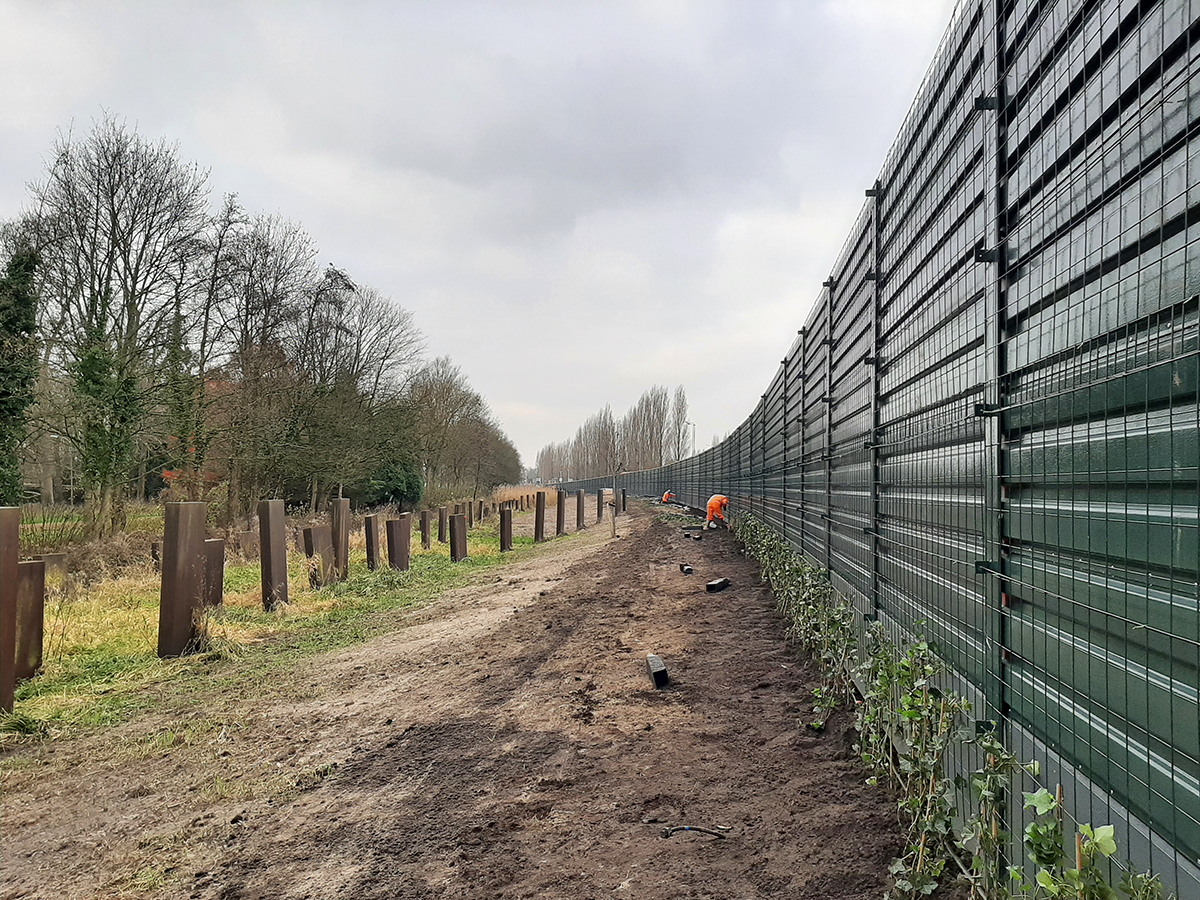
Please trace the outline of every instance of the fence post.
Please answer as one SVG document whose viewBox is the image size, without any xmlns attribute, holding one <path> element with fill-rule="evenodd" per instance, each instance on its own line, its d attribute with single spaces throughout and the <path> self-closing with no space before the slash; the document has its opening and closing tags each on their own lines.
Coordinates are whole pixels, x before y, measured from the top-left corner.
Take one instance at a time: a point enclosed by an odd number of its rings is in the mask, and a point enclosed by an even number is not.
<svg viewBox="0 0 1200 900">
<path fill-rule="evenodd" d="M 0 508 L 0 711 L 12 712 L 14 705 L 18 588 L 19 532 L 20 510 L 17 506 Z"/>
<path fill-rule="evenodd" d="M 556 490 L 556 536 L 560 536 L 566 534 L 566 494 L 560 490 Z"/>
<path fill-rule="evenodd" d="M 543 490 L 536 493 L 535 523 L 534 538 L 536 544 L 545 541 L 545 516 L 546 494 Z"/>
<path fill-rule="evenodd" d="M 331 503 L 331 536 L 333 559 L 332 578 L 341 581 L 346 580 L 348 573 L 348 548 L 350 513 L 350 503 L 348 499 L 333 499 Z"/>
<path fill-rule="evenodd" d="M 388 559 L 390 568 L 399 571 L 407 571 L 410 567 L 411 549 L 412 513 L 403 513 L 396 519 L 388 519 L 385 524 Z"/>
<path fill-rule="evenodd" d="M 16 641 L 15 650 L 14 683 L 33 677 L 42 664 L 46 571 L 46 565 L 43 560 L 18 562 Z"/>
<path fill-rule="evenodd" d="M 597 490 L 597 524 L 603 520 L 604 502 L 604 489 Z"/>
<path fill-rule="evenodd" d="M 335 578 L 332 529 L 330 525 L 320 525 L 303 528 L 304 548 L 309 567 L 309 582 L 312 589 L 320 589 Z"/>
<path fill-rule="evenodd" d="M 465 509 L 467 520 L 467 524 L 468 528 L 473 527 L 475 519 L 474 510 L 475 505 L 474 501 L 470 501 L 465 504 Z"/>
<path fill-rule="evenodd" d="M 511 508 L 507 505 L 500 510 L 500 552 L 508 552 L 512 550 L 512 520 L 513 512 Z"/>
<path fill-rule="evenodd" d="M 439 543 L 446 543 L 448 538 L 447 531 L 447 526 L 448 512 L 447 507 L 443 506 L 438 509 L 438 534 L 437 539 Z"/>
<path fill-rule="evenodd" d="M 207 504 L 200 502 L 165 503 L 164 512 L 164 532 L 161 555 L 160 611 L 157 654 L 161 658 L 181 656 L 194 643 L 196 636 L 194 613 L 203 602 L 202 590 Z"/>
<path fill-rule="evenodd" d="M 273 611 L 280 603 L 288 604 L 287 552 L 285 530 L 285 508 L 283 500 L 263 500 L 258 504 L 262 598 L 264 610 Z"/>
<path fill-rule="evenodd" d="M 627 512 L 627 505 L 626 488 L 621 488 L 620 495 L 620 508 L 622 513 Z"/>
<path fill-rule="evenodd" d="M 366 563 L 369 571 L 375 571 L 379 568 L 380 554 L 378 515 L 366 515 L 364 519 L 364 528 L 366 551 Z"/>
<path fill-rule="evenodd" d="M 431 547 L 430 510 L 421 510 L 420 517 L 421 545 L 423 550 L 429 550 Z"/>
<path fill-rule="evenodd" d="M 459 562 L 466 559 L 468 555 L 467 551 L 466 520 L 464 515 L 450 516 L 450 549 L 452 562 Z"/>
<path fill-rule="evenodd" d="M 206 539 L 203 545 L 204 560 L 202 597 L 205 606 L 220 606 L 223 602 L 223 580 L 225 564 L 225 541 L 221 539 Z"/>
<path fill-rule="evenodd" d="M 576 526 L 577 530 L 583 530 L 585 526 L 585 514 L 584 510 L 585 506 L 585 491 L 582 489 L 577 489 L 576 494 Z"/>
</svg>

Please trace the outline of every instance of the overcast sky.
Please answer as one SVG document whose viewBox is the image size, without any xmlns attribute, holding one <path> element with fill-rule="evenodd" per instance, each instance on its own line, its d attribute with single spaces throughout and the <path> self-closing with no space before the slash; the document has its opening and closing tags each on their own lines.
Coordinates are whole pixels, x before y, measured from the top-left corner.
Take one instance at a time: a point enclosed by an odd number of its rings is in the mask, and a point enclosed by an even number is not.
<svg viewBox="0 0 1200 900">
<path fill-rule="evenodd" d="M 213 199 L 235 191 L 250 211 L 276 212 L 303 225 L 321 249 L 321 263 L 334 263 L 412 311 L 433 355 L 449 354 L 486 399 L 529 466 L 542 445 L 571 437 L 585 418 L 608 403 L 619 417 L 651 384 L 685 385 L 701 450 L 738 425 L 752 409 L 806 317 L 914 96 L 951 15 L 954 0 L 873 0 L 556 2 L 225 2 L 0 0 L 0 219 L 17 215 L 59 129 L 85 132 L 106 109 L 149 138 L 178 141 L 182 157 L 210 169 Z"/>
</svg>

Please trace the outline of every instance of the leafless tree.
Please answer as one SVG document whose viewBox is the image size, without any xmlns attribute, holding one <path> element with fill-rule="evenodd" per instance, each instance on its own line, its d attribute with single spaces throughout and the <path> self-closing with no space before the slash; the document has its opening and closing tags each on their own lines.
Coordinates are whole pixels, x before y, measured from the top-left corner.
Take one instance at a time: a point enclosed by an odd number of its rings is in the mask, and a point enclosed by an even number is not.
<svg viewBox="0 0 1200 900">
<path fill-rule="evenodd" d="M 59 423 L 78 449 L 88 504 L 87 530 L 91 536 L 102 536 L 124 527 L 124 503 L 136 441 L 145 426 L 160 382 L 152 368 L 168 344 L 178 296 L 178 274 L 200 250 L 206 220 L 207 174 L 194 165 L 180 161 L 177 146 L 146 141 L 114 117 L 106 114 L 81 141 L 68 132 L 56 140 L 47 177 L 32 187 L 38 249 L 42 259 L 40 293 L 45 304 L 50 365 L 66 379 L 72 410 Z"/>
</svg>

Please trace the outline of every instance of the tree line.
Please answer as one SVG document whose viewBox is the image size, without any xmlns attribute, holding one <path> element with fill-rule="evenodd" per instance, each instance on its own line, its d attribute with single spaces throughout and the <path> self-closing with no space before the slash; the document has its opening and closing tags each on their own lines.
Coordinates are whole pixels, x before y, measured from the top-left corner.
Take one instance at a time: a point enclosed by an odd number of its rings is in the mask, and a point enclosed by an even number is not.
<svg viewBox="0 0 1200 900">
<path fill-rule="evenodd" d="M 623 471 L 634 471 L 659 467 L 682 459 L 688 454 L 689 442 L 688 401 L 683 387 L 678 385 L 672 397 L 665 387 L 655 385 L 644 393 L 620 420 L 616 419 L 609 405 L 590 417 L 578 428 L 574 438 L 560 443 L 549 443 L 538 452 L 535 466 L 537 477 L 544 483 L 607 476 Z"/>
<path fill-rule="evenodd" d="M 0 502 L 11 504 L 34 496 L 85 502 L 88 536 L 101 537 L 124 528 L 126 500 L 167 490 L 175 499 L 206 499 L 228 523 L 251 514 L 260 498 L 281 497 L 319 509 L 335 494 L 373 502 L 417 502 L 425 491 L 473 496 L 521 477 L 519 456 L 480 396 L 448 357 L 426 360 L 423 336 L 408 311 L 336 265 L 319 266 L 316 243 L 298 224 L 276 215 L 248 212 L 233 193 L 212 204 L 208 173 L 181 158 L 177 145 L 150 141 L 107 114 L 84 137 L 62 133 L 52 148 L 43 179 L 29 186 L 30 207 L 0 229 Z"/>
</svg>

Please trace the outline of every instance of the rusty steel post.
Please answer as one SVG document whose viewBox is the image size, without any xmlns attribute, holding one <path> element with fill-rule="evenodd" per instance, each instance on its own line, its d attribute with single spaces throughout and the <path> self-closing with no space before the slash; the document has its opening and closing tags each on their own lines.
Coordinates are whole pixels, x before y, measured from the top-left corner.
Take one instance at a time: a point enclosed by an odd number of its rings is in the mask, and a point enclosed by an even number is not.
<svg viewBox="0 0 1200 900">
<path fill-rule="evenodd" d="M 14 683 L 32 678 L 42 664 L 45 597 L 45 562 L 39 561 L 18 562 L 16 643 L 15 654 Z"/>
<path fill-rule="evenodd" d="M 366 548 L 366 561 L 368 570 L 373 571 L 378 570 L 380 558 L 378 516 L 374 515 L 366 515 L 364 519 L 365 542 Z"/>
<path fill-rule="evenodd" d="M 303 532 L 306 558 L 308 558 L 310 587 L 318 590 L 335 579 L 332 531 L 329 524 L 303 528 Z"/>
<path fill-rule="evenodd" d="M 474 502 L 472 501 L 465 504 L 465 510 L 467 518 L 467 522 L 468 528 L 473 527 L 475 518 L 474 511 Z"/>
<path fill-rule="evenodd" d="M 546 494 L 543 490 L 536 493 L 535 508 L 535 519 L 534 540 L 536 544 L 545 541 L 545 518 Z"/>
<path fill-rule="evenodd" d="M 556 492 L 556 536 L 560 536 L 566 533 L 566 494 L 560 490 Z"/>
<path fill-rule="evenodd" d="M 430 510 L 422 510 L 420 514 L 421 545 L 423 550 L 427 550 L 431 549 Z"/>
<path fill-rule="evenodd" d="M 467 558 L 467 532 L 465 516 L 460 515 L 450 517 L 450 548 L 452 562 L 458 562 Z"/>
<path fill-rule="evenodd" d="M 508 552 L 512 550 L 512 520 L 513 512 L 511 508 L 505 507 L 500 510 L 500 552 Z"/>
<path fill-rule="evenodd" d="M 603 520 L 604 512 L 604 491 L 602 489 L 597 491 L 597 522 L 599 523 Z"/>
<path fill-rule="evenodd" d="M 448 538 L 447 529 L 447 525 L 448 511 L 446 507 L 441 507 L 438 511 L 438 534 L 437 538 L 439 543 L 446 543 Z"/>
<path fill-rule="evenodd" d="M 0 508 L 0 711 L 13 712 L 14 703 L 18 590 L 19 530 L 20 510 L 17 506 Z"/>
<path fill-rule="evenodd" d="M 388 547 L 387 549 L 389 564 L 392 569 L 406 572 L 410 567 L 412 523 L 412 513 L 403 513 L 396 519 L 387 520 L 385 527 Z"/>
<path fill-rule="evenodd" d="M 262 597 L 264 610 L 273 611 L 280 604 L 288 604 L 287 549 L 285 527 L 285 509 L 283 500 L 265 500 L 258 503 Z"/>
<path fill-rule="evenodd" d="M 485 514 L 485 506 L 484 501 L 480 500 L 477 503 L 476 521 L 481 523 L 484 518 Z"/>
<path fill-rule="evenodd" d="M 576 525 L 577 531 L 585 529 L 585 491 L 579 488 L 576 492 Z"/>
<path fill-rule="evenodd" d="M 346 499 L 333 499 L 331 503 L 331 530 L 333 561 L 332 578 L 344 582 L 348 576 L 348 550 L 350 515 L 350 501 Z"/>
<path fill-rule="evenodd" d="M 626 502 L 627 504 L 626 489 L 622 488 L 620 494 L 620 509 L 622 513 L 627 512 L 627 509 Z"/>
<path fill-rule="evenodd" d="M 203 604 L 203 589 L 207 504 L 200 502 L 175 502 L 164 505 L 164 533 L 161 552 L 161 567 L 160 612 L 157 653 L 160 658 L 177 657 L 188 651 L 196 640 L 195 613 Z"/>
<path fill-rule="evenodd" d="M 203 544 L 204 562 L 202 585 L 202 597 L 204 606 L 220 606 L 223 602 L 223 583 L 225 560 L 225 541 L 221 539 L 206 539 Z"/>
</svg>

